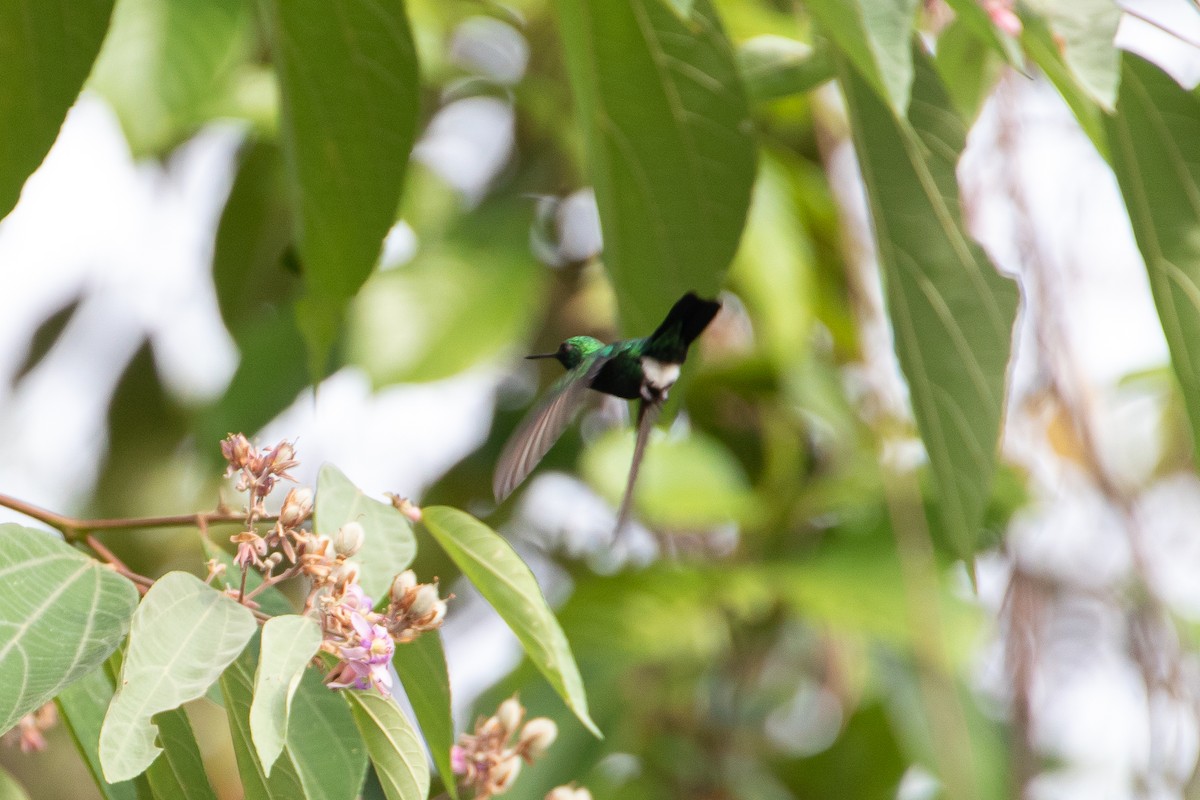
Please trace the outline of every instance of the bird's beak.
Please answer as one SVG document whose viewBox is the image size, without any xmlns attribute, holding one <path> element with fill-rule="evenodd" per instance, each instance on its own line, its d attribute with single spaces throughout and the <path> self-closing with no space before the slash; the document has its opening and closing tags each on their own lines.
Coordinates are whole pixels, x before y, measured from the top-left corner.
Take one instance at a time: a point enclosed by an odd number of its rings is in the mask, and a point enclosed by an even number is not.
<svg viewBox="0 0 1200 800">
<path fill-rule="evenodd" d="M 554 353 L 536 354 L 528 355 L 524 358 L 529 359 L 534 359 L 557 358 L 557 352 L 552 352 Z"/>
</svg>

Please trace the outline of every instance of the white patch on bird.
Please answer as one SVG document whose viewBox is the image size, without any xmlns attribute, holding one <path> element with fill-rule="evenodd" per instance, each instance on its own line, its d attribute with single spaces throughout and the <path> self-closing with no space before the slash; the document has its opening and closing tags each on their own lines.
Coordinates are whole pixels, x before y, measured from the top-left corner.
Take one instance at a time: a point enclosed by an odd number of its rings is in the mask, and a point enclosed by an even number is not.
<svg viewBox="0 0 1200 800">
<path fill-rule="evenodd" d="M 642 357 L 641 364 L 648 384 L 659 390 L 669 389 L 677 380 L 680 374 L 680 365 L 675 363 L 661 362 L 649 357 Z"/>
</svg>

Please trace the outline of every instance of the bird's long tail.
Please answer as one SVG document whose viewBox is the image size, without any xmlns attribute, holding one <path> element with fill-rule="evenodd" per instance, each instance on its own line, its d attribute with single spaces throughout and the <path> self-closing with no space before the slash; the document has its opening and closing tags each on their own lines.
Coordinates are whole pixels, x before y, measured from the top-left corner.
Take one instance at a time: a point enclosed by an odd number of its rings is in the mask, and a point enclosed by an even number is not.
<svg viewBox="0 0 1200 800">
<path fill-rule="evenodd" d="M 627 524 L 631 509 L 636 482 L 650 433 L 662 407 L 662 403 L 642 399 L 639 404 L 636 442 L 624 496 L 618 515 L 614 538 L 620 538 Z"/>
</svg>

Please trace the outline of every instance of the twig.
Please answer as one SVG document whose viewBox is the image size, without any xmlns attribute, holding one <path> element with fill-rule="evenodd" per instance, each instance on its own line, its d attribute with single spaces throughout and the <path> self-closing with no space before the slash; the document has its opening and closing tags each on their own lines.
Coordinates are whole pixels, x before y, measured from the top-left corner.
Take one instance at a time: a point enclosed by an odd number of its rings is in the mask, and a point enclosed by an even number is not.
<svg viewBox="0 0 1200 800">
<path fill-rule="evenodd" d="M 246 514 L 224 510 L 167 516 L 103 519 L 80 519 L 56 513 L 4 494 L 0 494 L 0 507 L 8 508 L 51 526 L 63 533 L 67 540 L 78 540 L 88 533 L 103 530 L 161 528 L 195 526 L 204 532 L 209 525 L 224 524 L 238 524 L 246 522 Z M 278 517 L 270 515 L 255 515 L 255 522 L 274 522 Z"/>
<path fill-rule="evenodd" d="M 153 584 L 154 580 L 146 576 L 141 575 L 133 571 L 119 558 L 93 536 L 89 535 L 85 538 L 87 545 L 104 561 L 114 568 L 114 570 L 137 585 L 140 593 L 144 595 Z"/>
</svg>

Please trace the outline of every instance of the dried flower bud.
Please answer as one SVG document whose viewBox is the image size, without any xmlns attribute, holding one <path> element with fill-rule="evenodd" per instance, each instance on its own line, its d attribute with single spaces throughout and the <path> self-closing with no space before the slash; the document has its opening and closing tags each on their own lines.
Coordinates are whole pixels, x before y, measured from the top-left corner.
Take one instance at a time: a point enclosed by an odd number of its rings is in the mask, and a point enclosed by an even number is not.
<svg viewBox="0 0 1200 800">
<path fill-rule="evenodd" d="M 489 788 L 493 794 L 500 794 L 508 791 L 516 781 L 520 771 L 521 761 L 519 757 L 513 756 L 495 765 L 489 773 Z"/>
<path fill-rule="evenodd" d="M 512 697 L 502 702 L 497 711 L 496 716 L 503 727 L 507 736 L 516 731 L 519 726 L 524 715 L 524 709 L 516 698 Z"/>
<path fill-rule="evenodd" d="M 558 729 L 553 720 L 545 717 L 537 717 L 527 722 L 521 732 L 517 749 L 530 761 L 541 758 L 557 738 Z"/>
<path fill-rule="evenodd" d="M 421 509 L 408 498 L 398 496 L 390 493 L 389 497 L 394 507 L 412 522 L 416 523 L 422 521 L 422 514 Z"/>
<path fill-rule="evenodd" d="M 398 602 L 402 600 L 411 590 L 415 589 L 418 584 L 414 571 L 410 569 L 404 571 L 396 576 L 391 587 L 390 594 L 393 601 Z"/>
<path fill-rule="evenodd" d="M 269 568 L 273 568 L 279 566 L 283 559 L 283 554 L 279 552 L 273 552 L 264 560 Z"/>
<path fill-rule="evenodd" d="M 411 617 L 417 619 L 423 618 L 433 609 L 434 605 L 439 599 L 436 585 L 430 584 L 422 584 L 416 591 L 408 612 Z"/>
<path fill-rule="evenodd" d="M 346 557 L 350 557 L 356 554 L 362 547 L 365 536 L 365 532 L 361 524 L 355 521 L 350 521 L 343 525 L 334 535 L 333 546 L 336 554 Z"/>
<path fill-rule="evenodd" d="M 286 528 L 296 528 L 309 516 L 313 507 L 313 493 L 308 487 L 292 488 L 283 502 L 278 521 Z"/>
<path fill-rule="evenodd" d="M 271 471 L 278 474 L 295 465 L 295 452 L 293 446 L 285 440 L 278 444 L 271 453 L 270 466 Z"/>
<path fill-rule="evenodd" d="M 229 464 L 232 470 L 238 470 L 244 467 L 251 458 L 253 449 L 247 438 L 242 433 L 230 434 L 223 440 L 220 445 L 223 456 Z"/>
<path fill-rule="evenodd" d="M 422 620 L 422 624 L 425 629 L 433 629 L 439 627 L 442 623 L 447 612 L 447 605 L 445 601 L 440 599 L 434 603 L 433 610 L 429 616 Z"/>
</svg>

